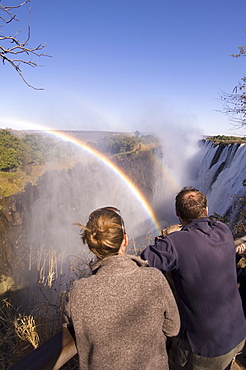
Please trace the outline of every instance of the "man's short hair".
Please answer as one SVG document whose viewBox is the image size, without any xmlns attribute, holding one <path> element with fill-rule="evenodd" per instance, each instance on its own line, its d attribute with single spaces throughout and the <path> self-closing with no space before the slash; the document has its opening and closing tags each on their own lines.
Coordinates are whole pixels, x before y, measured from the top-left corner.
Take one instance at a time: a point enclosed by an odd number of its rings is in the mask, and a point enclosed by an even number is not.
<svg viewBox="0 0 246 370">
<path fill-rule="evenodd" d="M 189 222 L 196 219 L 201 218 L 207 217 L 207 199 L 205 195 L 200 191 L 192 187 L 185 187 L 176 195 L 176 208 L 177 216 L 181 218 L 184 222 Z"/>
</svg>

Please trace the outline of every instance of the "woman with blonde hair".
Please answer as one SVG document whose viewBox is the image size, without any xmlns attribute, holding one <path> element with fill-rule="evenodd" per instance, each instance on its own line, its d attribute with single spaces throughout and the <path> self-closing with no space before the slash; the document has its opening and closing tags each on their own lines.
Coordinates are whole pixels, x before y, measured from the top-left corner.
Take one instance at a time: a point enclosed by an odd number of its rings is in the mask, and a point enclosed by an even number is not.
<svg viewBox="0 0 246 370">
<path fill-rule="evenodd" d="M 146 262 L 137 257 L 125 254 L 125 250 L 128 243 L 128 237 L 125 231 L 124 222 L 117 209 L 113 207 L 106 207 L 92 211 L 86 226 L 79 224 L 82 230 L 81 237 L 83 241 L 96 256 L 97 260 L 92 265 L 92 276 L 75 281 L 71 290 L 68 295 L 65 311 L 66 325 L 74 328 L 79 358 L 80 369 L 105 370 L 103 369 L 143 370 L 147 369 L 164 370 L 168 369 L 168 361 L 166 349 L 166 336 L 177 336 L 180 326 L 179 313 L 171 290 L 163 274 L 155 268 L 146 267 Z"/>
</svg>

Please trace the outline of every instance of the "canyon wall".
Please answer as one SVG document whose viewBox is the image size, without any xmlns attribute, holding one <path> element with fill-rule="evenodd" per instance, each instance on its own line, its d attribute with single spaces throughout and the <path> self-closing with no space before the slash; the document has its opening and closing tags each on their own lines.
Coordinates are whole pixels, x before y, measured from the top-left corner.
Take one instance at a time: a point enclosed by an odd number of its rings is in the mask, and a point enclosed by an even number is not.
<svg viewBox="0 0 246 370">
<path fill-rule="evenodd" d="M 156 235 L 151 235 L 151 223 L 150 217 L 125 183 L 98 159 L 87 159 L 82 155 L 81 160 L 74 166 L 66 170 L 56 170 L 50 171 L 41 176 L 35 185 L 27 184 L 23 191 L 9 197 L 0 199 L 0 277 L 2 290 L 8 290 L 11 285 L 18 287 L 29 283 L 30 276 L 36 281 L 44 278 L 53 262 L 52 274 L 57 274 L 57 264 L 53 261 L 62 260 L 63 269 L 59 272 L 63 274 L 64 270 L 71 267 L 71 256 L 80 256 L 84 262 L 89 259 L 87 247 L 82 245 L 78 227 L 73 224 L 79 221 L 85 223 L 90 212 L 97 208 L 109 205 L 118 207 L 125 221 L 127 231 L 132 241 L 131 248 L 145 246 Z M 217 145 L 207 141 L 202 141 L 198 151 L 188 164 L 188 171 L 190 175 L 190 182 L 182 185 L 194 185 L 207 195 L 209 206 L 209 214 L 216 212 L 233 218 L 238 210 L 232 206 L 232 196 L 246 197 L 246 187 L 241 185 L 246 176 L 246 148 L 245 144 Z M 174 214 L 160 199 L 164 199 L 166 179 L 164 173 L 160 171 L 161 164 L 164 158 L 160 147 L 152 151 L 142 151 L 137 154 L 116 157 L 112 160 L 119 166 L 141 191 L 148 200 L 150 206 L 154 208 L 161 222 L 164 218 L 166 223 L 175 223 Z M 170 203 L 173 203 L 175 192 L 170 197 Z"/>
</svg>

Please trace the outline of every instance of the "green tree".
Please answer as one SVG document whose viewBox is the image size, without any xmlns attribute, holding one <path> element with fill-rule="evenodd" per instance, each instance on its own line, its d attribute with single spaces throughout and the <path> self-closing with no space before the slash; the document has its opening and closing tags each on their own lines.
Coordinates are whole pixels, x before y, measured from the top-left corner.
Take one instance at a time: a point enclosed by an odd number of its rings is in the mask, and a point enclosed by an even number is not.
<svg viewBox="0 0 246 370">
<path fill-rule="evenodd" d="M 19 153 L 13 148 L 6 148 L 0 155 L 0 170 L 2 171 L 6 171 L 13 170 L 19 166 L 20 166 L 21 163 Z"/>
<path fill-rule="evenodd" d="M 142 135 L 141 138 L 141 142 L 145 144 L 159 144 L 159 139 L 155 136 L 151 134 L 146 134 L 148 135 Z"/>
<path fill-rule="evenodd" d="M 60 150 L 64 149 L 64 146 L 60 148 L 60 146 L 50 137 L 36 133 L 34 134 L 26 134 L 24 138 L 22 139 L 25 144 L 29 149 L 30 157 L 30 164 L 42 164 L 59 156 L 59 155 L 61 151 Z"/>
<path fill-rule="evenodd" d="M 10 131 L 4 129 L 0 131 L 0 171 L 9 171 L 15 169 L 23 164 L 27 164 L 30 158 L 29 154 L 29 150 L 28 148 L 19 137 L 12 135 Z"/>
<path fill-rule="evenodd" d="M 134 136 L 116 135 L 118 136 L 115 136 L 105 137 L 102 142 L 100 146 L 100 149 L 105 152 L 111 155 L 133 151 L 138 145 L 138 138 Z"/>
</svg>

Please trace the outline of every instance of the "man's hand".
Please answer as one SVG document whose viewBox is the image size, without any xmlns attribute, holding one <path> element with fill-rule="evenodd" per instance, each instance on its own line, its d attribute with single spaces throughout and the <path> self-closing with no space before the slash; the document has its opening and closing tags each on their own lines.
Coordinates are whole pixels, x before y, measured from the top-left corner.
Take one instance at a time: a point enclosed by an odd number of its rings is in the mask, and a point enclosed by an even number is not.
<svg viewBox="0 0 246 370">
<path fill-rule="evenodd" d="M 176 225 L 171 225 L 166 228 L 161 230 L 161 236 L 166 236 L 171 233 L 176 231 L 180 231 L 182 227 L 182 225 L 178 224 L 174 224 Z"/>
<path fill-rule="evenodd" d="M 236 253 L 241 254 L 242 254 L 246 253 L 246 236 L 244 236 L 234 241 L 236 249 Z"/>
<path fill-rule="evenodd" d="M 241 244 L 236 247 L 236 253 L 240 254 L 244 254 L 246 250 L 246 244 L 244 243 Z"/>
</svg>

